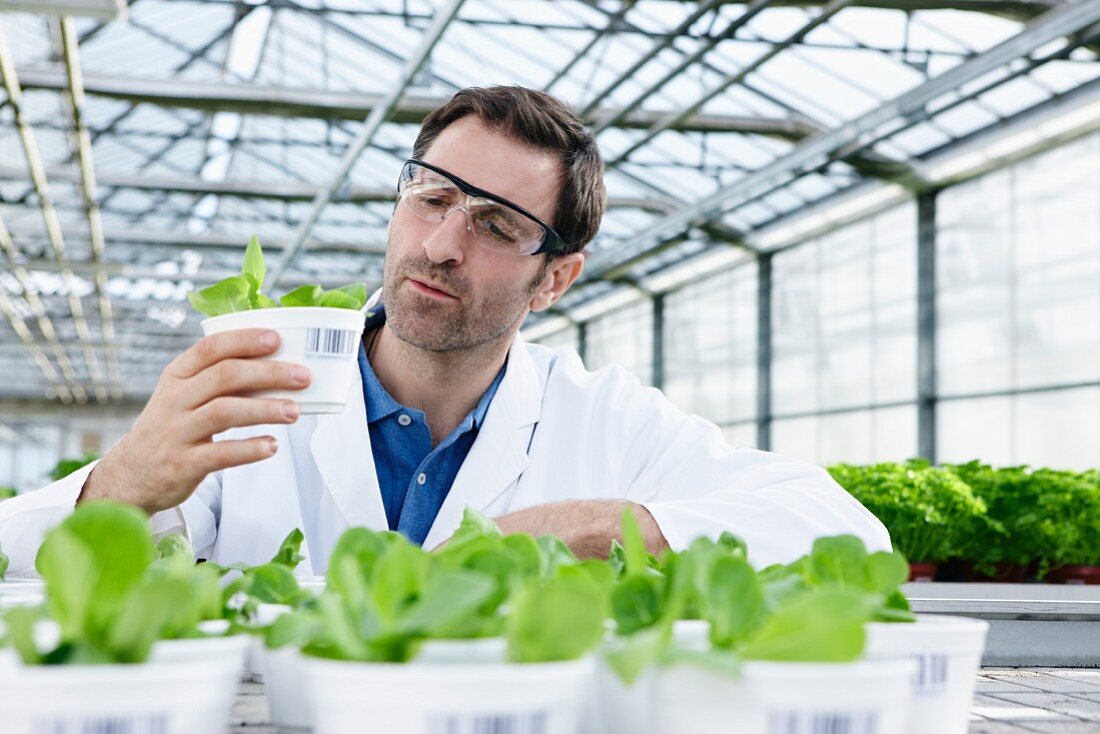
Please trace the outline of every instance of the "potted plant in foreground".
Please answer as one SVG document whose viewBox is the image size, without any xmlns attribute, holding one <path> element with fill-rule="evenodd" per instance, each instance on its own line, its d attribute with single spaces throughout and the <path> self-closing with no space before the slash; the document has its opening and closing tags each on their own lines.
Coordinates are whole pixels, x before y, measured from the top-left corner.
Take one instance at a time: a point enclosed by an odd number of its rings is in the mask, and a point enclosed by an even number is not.
<svg viewBox="0 0 1100 734">
<path fill-rule="evenodd" d="M 338 413 L 345 407 L 355 372 L 357 352 L 366 317 L 366 289 L 364 283 L 353 283 L 327 292 L 318 285 L 303 285 L 282 296 L 277 302 L 261 292 L 267 274 L 259 239 L 253 235 L 247 246 L 241 273 L 188 295 L 192 306 L 207 317 L 201 324 L 205 335 L 246 328 L 267 328 L 278 332 L 281 343 L 275 352 L 261 359 L 291 362 L 309 367 L 312 377 L 310 386 L 300 391 L 259 391 L 257 397 L 288 399 L 298 401 L 301 414 Z"/>
<path fill-rule="evenodd" d="M 244 636 L 226 637 L 218 572 L 196 565 L 188 543 L 175 535 L 155 547 L 146 516 L 138 508 L 99 501 L 80 504 L 67 519 L 48 533 L 37 555 L 36 568 L 45 580 L 46 602 L 43 606 L 20 606 L 7 610 L 0 619 L 5 649 L 0 649 L 0 691 L 4 734 L 32 734 L 45 731 L 225 731 L 247 640 Z"/>
</svg>

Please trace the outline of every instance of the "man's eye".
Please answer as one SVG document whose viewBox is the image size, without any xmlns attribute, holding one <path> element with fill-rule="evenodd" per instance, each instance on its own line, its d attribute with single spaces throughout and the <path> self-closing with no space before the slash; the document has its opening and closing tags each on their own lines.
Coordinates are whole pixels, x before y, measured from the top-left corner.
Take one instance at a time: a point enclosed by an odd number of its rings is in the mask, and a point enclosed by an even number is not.
<svg viewBox="0 0 1100 734">
<path fill-rule="evenodd" d="M 508 232 L 507 232 L 495 223 L 490 223 L 490 233 L 496 238 L 504 242 L 511 244 L 515 242 L 514 237 Z"/>
</svg>

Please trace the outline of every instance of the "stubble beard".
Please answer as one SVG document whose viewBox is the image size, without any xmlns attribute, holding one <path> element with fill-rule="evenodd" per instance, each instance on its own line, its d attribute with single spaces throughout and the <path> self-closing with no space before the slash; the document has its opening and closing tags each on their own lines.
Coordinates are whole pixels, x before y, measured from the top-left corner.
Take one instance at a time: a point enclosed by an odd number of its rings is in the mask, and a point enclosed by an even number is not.
<svg viewBox="0 0 1100 734">
<path fill-rule="evenodd" d="M 384 262 L 383 287 L 387 326 L 398 339 L 415 348 L 429 352 L 442 353 L 473 350 L 496 341 L 515 328 L 519 321 L 525 317 L 530 300 L 548 271 L 549 259 L 536 276 L 521 289 L 503 291 L 498 289 L 478 297 L 473 295 L 469 281 L 451 265 L 434 263 L 421 256 L 409 255 L 396 259 L 388 253 Z M 439 301 L 417 294 L 404 281 L 409 277 L 430 280 L 459 297 L 459 302 Z"/>
</svg>

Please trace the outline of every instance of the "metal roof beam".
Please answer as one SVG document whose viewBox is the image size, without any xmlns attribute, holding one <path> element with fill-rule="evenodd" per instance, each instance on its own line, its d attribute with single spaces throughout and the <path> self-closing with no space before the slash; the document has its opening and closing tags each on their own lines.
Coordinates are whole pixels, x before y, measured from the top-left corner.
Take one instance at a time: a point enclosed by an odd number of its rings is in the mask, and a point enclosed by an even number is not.
<svg viewBox="0 0 1100 734">
<path fill-rule="evenodd" d="M 89 74 L 83 77 L 86 94 L 159 106 L 317 119 L 362 120 L 384 101 L 380 94 L 361 94 L 263 86 L 166 80 Z M 686 118 L 675 129 L 686 132 L 737 132 L 797 140 L 819 131 L 817 127 L 803 120 L 699 113 Z M 647 129 L 668 114 L 658 111 L 596 107 L 586 118 L 592 124 L 599 126 L 610 120 L 616 121 L 614 126 L 627 129 Z M 387 121 L 408 124 L 420 124 L 429 113 L 446 102 L 448 97 L 431 95 L 405 94 Z M 63 71 L 27 68 L 18 71 L 24 89 L 64 90 L 67 84 Z"/>
<path fill-rule="evenodd" d="M 734 203 L 753 199 L 797 176 L 801 172 L 819 167 L 833 156 L 890 123 L 922 111 L 927 104 L 1051 42 L 1074 34 L 1100 21 L 1100 2 L 1083 2 L 1057 7 L 1033 21 L 1018 34 L 886 103 L 829 132 L 811 139 L 759 170 L 678 211 L 635 239 L 614 251 L 595 256 L 589 262 L 583 278 L 591 280 L 614 271 L 621 265 L 660 248 L 670 239 L 723 213 Z"/>
<path fill-rule="evenodd" d="M 96 180 L 100 187 L 205 195 L 209 194 L 250 199 L 267 199 L 281 201 L 311 201 L 321 189 L 317 185 L 294 183 L 273 183 L 261 181 L 208 180 L 196 177 L 165 177 L 116 174 L 98 174 Z M 332 202 L 349 203 L 395 202 L 396 190 L 392 187 L 353 187 L 342 190 L 333 196 Z M 608 197 L 608 208 L 636 208 L 650 211 L 665 212 L 676 207 L 668 201 L 644 197 Z M 58 167 L 46 169 L 50 179 L 77 182 L 81 181 L 81 170 L 75 167 Z M 28 175 L 25 169 L 0 165 L 0 180 L 24 181 Z"/>
<path fill-rule="evenodd" d="M 123 0 L 0 0 L 0 11 L 17 11 L 41 14 L 95 17 L 108 20 L 126 17 L 126 7 Z"/>
<path fill-rule="evenodd" d="M 406 90 L 429 58 L 432 51 L 462 7 L 464 0 L 450 0 L 447 4 L 439 10 L 431 25 L 424 33 L 419 45 L 407 60 L 393 88 L 388 91 L 383 101 L 372 109 L 355 138 L 342 158 L 336 172 L 324 188 L 314 199 L 309 212 L 300 224 L 277 262 L 273 264 L 270 276 L 272 286 L 278 285 L 297 253 L 301 249 L 324 208 L 328 205 L 336 191 L 344 184 L 357 160 L 369 145 L 384 122 L 391 118 Z"/>
</svg>

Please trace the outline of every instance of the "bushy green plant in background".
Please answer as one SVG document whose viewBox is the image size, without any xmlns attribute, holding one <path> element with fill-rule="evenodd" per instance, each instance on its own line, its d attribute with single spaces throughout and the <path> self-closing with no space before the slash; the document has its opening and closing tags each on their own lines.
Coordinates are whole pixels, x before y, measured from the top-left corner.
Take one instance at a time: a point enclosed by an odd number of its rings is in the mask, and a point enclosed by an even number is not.
<svg viewBox="0 0 1100 734">
<path fill-rule="evenodd" d="M 253 235 L 246 248 L 241 274 L 227 278 L 203 289 L 188 294 L 188 298 L 194 309 L 206 316 L 212 317 L 235 312 L 282 307 L 327 307 L 359 310 L 366 302 L 365 283 L 353 283 L 327 292 L 320 285 L 303 285 L 282 296 L 278 303 L 261 292 L 267 271 L 259 239 Z"/>
<path fill-rule="evenodd" d="M 890 533 L 894 547 L 913 562 L 933 563 L 942 562 L 954 557 L 966 557 L 976 550 L 976 538 L 987 538 L 1003 533 L 1003 528 L 989 518 L 985 502 L 955 473 L 947 469 L 932 467 L 919 459 L 903 464 L 887 462 L 866 466 L 838 464 L 828 468 L 833 478 L 885 524 Z"/>
<path fill-rule="evenodd" d="M 1045 520 L 1038 524 L 1047 534 L 1052 543 L 1037 554 L 1035 560 L 1038 565 L 1037 574 L 1040 578 L 1054 567 L 1065 565 L 1100 565 L 1100 481 L 1096 472 L 1081 473 L 1046 469 L 1032 471 L 1029 478 L 1032 491 L 1037 497 L 1037 514 L 1043 515 Z"/>
<path fill-rule="evenodd" d="M 85 466 L 99 459 L 99 455 L 89 451 L 79 458 L 63 459 L 59 461 L 49 475 L 52 481 L 56 481 L 70 475 Z"/>
<path fill-rule="evenodd" d="M 18 491 L 15 487 L 7 486 L 0 486 L 0 501 L 1 501 L 15 497 L 18 493 Z"/>
</svg>

